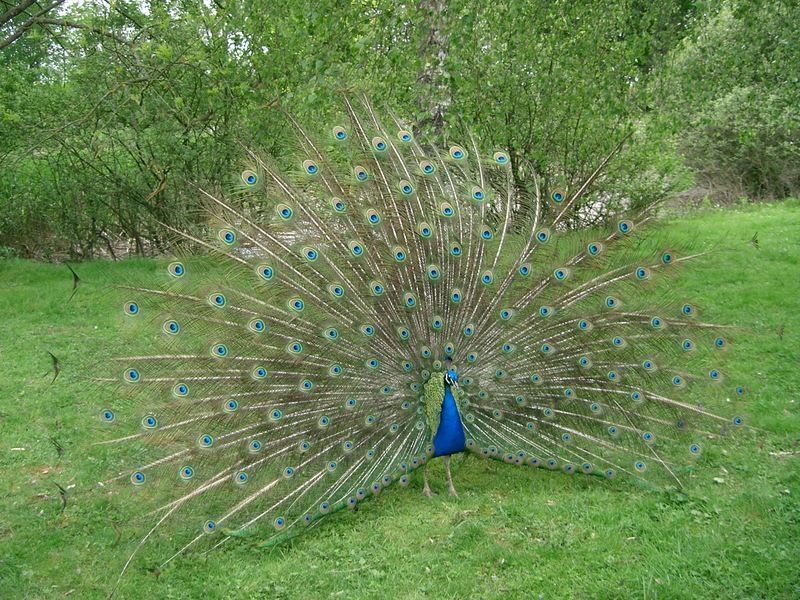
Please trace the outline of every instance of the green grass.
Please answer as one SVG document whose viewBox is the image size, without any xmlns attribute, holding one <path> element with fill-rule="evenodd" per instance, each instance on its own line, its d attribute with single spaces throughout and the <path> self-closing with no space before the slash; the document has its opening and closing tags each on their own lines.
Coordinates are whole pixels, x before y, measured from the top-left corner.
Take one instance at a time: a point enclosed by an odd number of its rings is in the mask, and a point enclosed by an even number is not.
<svg viewBox="0 0 800 600">
<path fill-rule="evenodd" d="M 418 476 L 407 489 L 396 488 L 353 512 L 338 514 L 308 534 L 272 551 L 259 549 L 245 538 L 211 554 L 182 556 L 158 577 L 137 563 L 119 586 L 119 597 L 298 598 L 318 597 L 635 598 L 800 598 L 800 448 L 800 202 L 790 201 L 738 210 L 706 212 L 663 225 L 665 237 L 673 239 L 747 240 L 758 231 L 759 251 L 742 242 L 739 250 L 711 253 L 691 275 L 676 279 L 675 286 L 702 307 L 711 321 L 741 326 L 726 370 L 748 386 L 747 421 L 753 426 L 704 454 L 682 493 L 648 492 L 622 478 L 610 481 L 512 467 L 467 456 L 454 460 L 454 475 L 461 498 L 447 497 L 440 464 L 432 466 L 433 501 L 421 496 Z M 84 490 L 110 472 L 102 452 L 86 453 L 97 405 L 69 371 L 76 353 L 110 352 L 119 347 L 115 319 L 84 293 L 68 304 L 70 281 L 65 267 L 10 260 L 0 263 L 0 526 L 0 597 L 103 597 L 109 592 L 128 544 L 117 541 L 112 521 L 122 523 L 137 511 L 134 502 Z M 146 260 L 114 265 L 113 274 L 119 279 L 154 269 Z M 47 350 L 65 358 L 65 371 L 52 387 L 45 373 L 51 368 Z M 62 514 L 57 483 L 69 489 L 69 502 Z M 90 263 L 80 267 L 85 278 L 106 267 Z M 59 460 L 51 436 L 66 449 Z"/>
</svg>

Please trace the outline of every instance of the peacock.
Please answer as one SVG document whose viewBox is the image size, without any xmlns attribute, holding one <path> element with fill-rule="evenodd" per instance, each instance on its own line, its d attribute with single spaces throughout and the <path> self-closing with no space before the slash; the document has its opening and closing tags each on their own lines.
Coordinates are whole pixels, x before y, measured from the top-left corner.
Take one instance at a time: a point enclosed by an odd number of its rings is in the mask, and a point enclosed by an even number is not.
<svg viewBox="0 0 800 600">
<path fill-rule="evenodd" d="M 290 538 L 339 510 L 352 509 L 395 486 L 408 486 L 415 472 L 423 470 L 425 495 L 432 493 L 423 467 L 435 458 L 444 457 L 449 493 L 456 496 L 449 457 L 462 452 L 524 468 L 535 468 L 603 479 L 625 476 L 635 481 L 678 486 L 708 440 L 743 424 L 742 416 L 721 417 L 696 400 L 744 394 L 744 388 L 727 383 L 720 365 L 730 345 L 726 329 L 701 320 L 696 306 L 673 292 L 669 278 L 704 252 L 666 245 L 651 225 L 658 215 L 652 206 L 607 216 L 602 225 L 578 228 L 589 190 L 619 146 L 575 189 L 544 189 L 530 169 L 516 169 L 506 150 L 483 150 L 469 133 L 462 143 L 428 144 L 388 108 L 379 112 L 365 96 L 345 95 L 340 123 L 310 128 L 285 114 L 294 149 L 286 157 L 269 157 L 245 148 L 243 166 L 223 193 L 196 187 L 205 225 L 192 229 L 161 225 L 176 241 L 177 255 L 135 279 L 114 283 L 113 296 L 123 335 L 136 351 L 96 362 L 92 378 L 102 386 L 97 448 L 107 448 L 117 468 L 104 487 L 136 498 L 142 530 L 122 572 L 146 543 L 161 534 L 176 547 L 165 563 L 189 550 L 213 548 L 247 535 L 268 547 Z"/>
</svg>

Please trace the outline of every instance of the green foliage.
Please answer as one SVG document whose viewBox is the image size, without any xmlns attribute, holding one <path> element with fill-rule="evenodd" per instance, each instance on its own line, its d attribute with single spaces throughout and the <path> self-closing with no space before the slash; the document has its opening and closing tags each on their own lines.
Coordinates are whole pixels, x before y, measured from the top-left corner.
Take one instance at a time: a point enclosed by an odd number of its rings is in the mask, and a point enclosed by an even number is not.
<svg viewBox="0 0 800 600">
<path fill-rule="evenodd" d="M 755 2 L 729 0 L 720 4 L 716 11 L 708 11 L 702 15 L 703 27 L 697 27 L 673 52 L 662 80 L 658 81 L 657 105 L 663 112 L 659 118 L 671 120 L 681 150 L 694 172 L 701 192 L 726 201 L 748 195 L 753 198 L 780 198 L 795 194 L 800 190 L 800 119 L 796 110 L 800 100 L 800 46 L 795 41 L 800 38 L 800 4 L 778 0 Z"/>
<path fill-rule="evenodd" d="M 611 481 L 519 468 L 466 455 L 453 458 L 453 474 L 460 498 L 447 497 L 441 461 L 432 460 L 429 475 L 436 498 L 421 497 L 421 477 L 415 474 L 408 488 L 395 487 L 364 504 L 358 512 L 343 512 L 285 546 L 270 550 L 258 549 L 247 537 L 230 541 L 210 554 L 185 556 L 161 573 L 154 563 L 136 562 L 114 597 L 305 598 L 353 597 L 608 598 L 797 598 L 800 590 L 796 560 L 800 552 L 800 476 L 798 446 L 800 419 L 795 391 L 800 387 L 800 313 L 795 309 L 800 290 L 797 236 L 800 225 L 800 201 L 778 204 L 713 211 L 664 225 L 664 236 L 677 242 L 701 240 L 701 249 L 713 249 L 718 238 L 740 243 L 735 250 L 707 254 L 693 275 L 672 280 L 676 296 L 692 298 L 707 320 L 734 326 L 728 373 L 748 386 L 748 422 L 755 427 L 720 442 L 708 443 L 695 472 L 686 473 L 684 490 L 660 493 L 642 489 L 623 477 Z M 134 541 L 126 534 L 128 521 L 142 516 L 136 494 L 126 498 L 95 485 L 116 468 L 120 448 L 92 445 L 95 402 L 85 394 L 85 384 L 73 370 L 80 354 L 131 352 L 118 335 L 118 316 L 104 312 L 88 284 L 67 304 L 72 279 L 65 267 L 15 260 L 0 263 L 0 313 L 0 352 L 4 358 L 4 376 L 0 379 L 2 451 L 0 455 L 0 574 L 5 598 L 48 598 L 57 597 L 106 598 Z M 160 265 L 146 259 L 112 264 L 98 260 L 79 266 L 87 283 L 105 277 L 118 282 L 156 276 Z M 63 359 L 64 371 L 51 386 L 49 350 Z M 168 539 L 154 539 L 153 556 L 173 548 Z M 62 512 L 58 484 L 67 491 L 69 501 Z M 758 251 L 746 242 L 756 230 L 760 241 Z M 52 439 L 66 450 L 60 459 Z"/>
<path fill-rule="evenodd" d="M 339 93 L 343 88 L 365 90 L 379 106 L 384 103 L 443 143 L 463 140 L 467 128 L 485 149 L 503 148 L 510 152 L 517 186 L 527 190 L 535 173 L 544 189 L 576 186 L 629 133 L 625 150 L 596 184 L 590 202 L 600 201 L 609 210 L 659 201 L 696 183 L 701 192 L 717 197 L 780 197 L 798 191 L 798 121 L 800 56 L 797 5 L 783 0 L 707 2 L 700 0 L 642 1 L 459 0 L 406 3 L 382 0 L 343 3 L 336 0 L 255 2 L 189 3 L 172 0 L 165 2 L 66 3 L 46 14 L 54 24 L 34 24 L 0 54 L 4 76 L 0 82 L 0 244 L 24 256 L 88 258 L 99 255 L 160 252 L 166 244 L 160 222 L 183 226 L 198 224 L 196 185 L 226 189 L 248 145 L 284 159 L 295 152 L 277 105 L 289 110 L 314 131 L 341 118 Z M 0 44 L 28 19 L 23 13 L 0 27 Z M 446 108 L 444 129 L 429 125 L 433 104 Z"/>
</svg>

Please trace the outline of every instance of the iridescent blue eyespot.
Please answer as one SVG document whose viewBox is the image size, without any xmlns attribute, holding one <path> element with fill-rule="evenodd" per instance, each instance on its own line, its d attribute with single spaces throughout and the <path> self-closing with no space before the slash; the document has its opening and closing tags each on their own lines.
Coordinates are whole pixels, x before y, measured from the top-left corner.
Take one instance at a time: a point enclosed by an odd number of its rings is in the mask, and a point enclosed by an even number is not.
<svg viewBox="0 0 800 600">
<path fill-rule="evenodd" d="M 360 166 L 356 166 L 353 170 L 353 172 L 357 180 L 361 182 L 368 180 L 368 172 L 364 168 Z"/>
<path fill-rule="evenodd" d="M 545 354 L 551 353 L 553 349 L 553 348 L 550 344 L 546 343 L 541 346 L 541 352 Z"/>
<path fill-rule="evenodd" d="M 648 269 L 644 267 L 638 267 L 635 271 L 635 275 L 637 279 L 641 280 L 645 280 L 649 278 L 650 274 Z"/>
<path fill-rule="evenodd" d="M 475 331 L 475 327 L 473 324 L 469 324 L 464 327 L 463 331 L 464 335 L 468 337 L 472 336 Z"/>
<path fill-rule="evenodd" d="M 450 247 L 450 251 L 451 255 L 456 257 L 461 256 L 462 252 L 462 250 L 461 246 L 457 243 L 452 243 Z"/>
<path fill-rule="evenodd" d="M 536 384 L 541 383 L 542 379 L 540 375 L 535 373 L 530 376 L 531 381 Z"/>
<path fill-rule="evenodd" d="M 339 126 L 335 126 L 332 130 L 333 135 L 336 140 L 342 141 L 347 138 L 347 132 L 343 127 Z"/>
<path fill-rule="evenodd" d="M 607 430 L 610 436 L 615 436 L 618 434 L 618 430 L 617 427 L 612 425 L 613 426 L 609 426 Z"/>
<path fill-rule="evenodd" d="M 477 359 L 477 353 L 473 352 L 471 352 L 467 354 L 467 361 L 471 363 L 476 361 Z"/>
<path fill-rule="evenodd" d="M 307 379 L 303 379 L 300 384 L 300 389 L 304 391 L 310 391 L 313 387 L 313 383 L 311 380 Z"/>
<path fill-rule="evenodd" d="M 267 281 L 271 280 L 274 276 L 274 272 L 273 268 L 267 265 L 263 265 L 256 266 L 256 271 L 259 276 L 263 279 Z"/>
<path fill-rule="evenodd" d="M 592 326 L 590 322 L 584 319 L 581 319 L 578 323 L 578 328 L 581 330 L 586 331 L 590 330 Z"/>
<path fill-rule="evenodd" d="M 403 195 L 408 196 L 412 194 L 414 190 L 413 185 L 409 181 L 405 180 L 400 180 L 400 190 Z"/>
<path fill-rule="evenodd" d="M 494 152 L 493 158 L 498 165 L 504 165 L 508 163 L 509 159 L 508 155 L 504 152 L 500 151 Z"/>
<path fill-rule="evenodd" d="M 735 389 L 736 394 L 740 396 L 744 395 L 744 393 L 745 391 L 743 386 L 737 386 Z"/>
<path fill-rule="evenodd" d="M 642 365 L 644 369 L 649 371 L 655 369 L 655 365 L 652 360 L 647 359 L 642 362 Z"/>
<path fill-rule="evenodd" d="M 240 471 L 234 475 L 234 479 L 235 483 L 239 485 L 243 485 L 248 481 L 249 477 L 249 476 L 246 472 L 242 471 Z"/>
<path fill-rule="evenodd" d="M 323 336 L 330 340 L 334 340 L 338 339 L 338 330 L 335 328 L 329 328 L 325 330 L 324 329 Z"/>
<path fill-rule="evenodd" d="M 188 395 L 189 391 L 188 386 L 184 383 L 177 383 L 173 388 L 173 395 L 180 397 L 184 397 Z"/>
<path fill-rule="evenodd" d="M 565 388 L 563 392 L 564 396 L 568 398 L 572 398 L 574 396 L 574 392 L 572 388 Z"/>
<path fill-rule="evenodd" d="M 671 263 L 673 260 L 673 256 L 671 252 L 667 251 L 666 251 L 662 253 L 661 258 L 661 262 L 666 265 Z"/>
<path fill-rule="evenodd" d="M 635 402 L 639 402 L 643 399 L 642 394 L 638 391 L 633 391 L 630 395 L 631 399 Z"/>
<path fill-rule="evenodd" d="M 474 186 L 471 191 L 471 195 L 472 199 L 480 202 L 485 199 L 485 193 L 483 189 L 479 187 Z"/>
<path fill-rule="evenodd" d="M 138 382 L 140 379 L 140 374 L 138 370 L 133 368 L 130 368 L 125 371 L 123 375 L 125 381 L 132 383 Z"/>
<path fill-rule="evenodd" d="M 234 231 L 230 229 L 222 229 L 219 233 L 219 238 L 227 245 L 233 245 L 236 240 L 236 235 Z"/>
<path fill-rule="evenodd" d="M 587 251 L 590 255 L 595 256 L 599 254 L 603 250 L 603 245 L 598 242 L 592 242 L 587 245 Z"/>
<path fill-rule="evenodd" d="M 619 375 L 616 371 L 612 370 L 607 373 L 607 377 L 609 381 L 613 382 L 617 382 L 619 379 Z"/>
<path fill-rule="evenodd" d="M 440 330 L 443 326 L 443 321 L 441 317 L 439 316 L 434 316 L 431 322 L 431 326 L 436 330 Z"/>
<path fill-rule="evenodd" d="M 252 440 L 248 445 L 248 449 L 251 453 L 255 453 L 259 452 L 262 448 L 262 443 L 258 440 Z"/>
<path fill-rule="evenodd" d="M 607 296 L 605 300 L 605 303 L 606 307 L 611 308 L 617 308 L 619 305 L 619 300 L 616 298 L 612 296 Z"/>
<path fill-rule="evenodd" d="M 333 376 L 337 376 L 341 374 L 343 369 L 341 365 L 339 364 L 334 364 L 330 366 L 328 370 L 329 374 Z"/>
<path fill-rule="evenodd" d="M 207 448 L 213 446 L 213 437 L 208 434 L 202 434 L 198 439 L 198 445 L 202 448 Z"/>
<path fill-rule="evenodd" d="M 554 277 L 559 281 L 563 281 L 567 278 L 569 273 L 568 269 L 564 268 L 559 268 L 554 271 Z"/>
<path fill-rule="evenodd" d="M 158 423 L 157 419 L 152 415 L 147 415 L 142 418 L 141 425 L 146 429 L 153 429 L 157 427 Z"/>
<path fill-rule="evenodd" d="M 131 474 L 130 480 L 132 484 L 137 485 L 142 485 L 145 481 L 146 477 L 144 473 L 140 471 L 137 471 Z"/>
<path fill-rule="evenodd" d="M 194 475 L 194 469 L 190 466 L 183 466 L 179 472 L 179 476 L 184 480 L 190 480 Z"/>
<path fill-rule="evenodd" d="M 590 404 L 590 408 L 591 412 L 596 413 L 596 414 L 601 412 L 601 407 L 597 402 Z"/>
<path fill-rule="evenodd" d="M 293 214 L 293 209 L 289 206 L 285 204 L 278 204 L 276 207 L 276 211 L 282 220 L 288 220 L 292 218 Z"/>
<path fill-rule="evenodd" d="M 552 307 L 546 306 L 541 306 L 543 307 L 540 307 L 538 313 L 539 311 L 540 316 L 544 317 L 548 317 L 552 315 L 554 311 L 553 311 Z"/>
<path fill-rule="evenodd" d="M 621 347 L 625 345 L 624 339 L 623 338 L 619 336 L 615 336 L 612 340 L 612 344 L 617 347 Z"/>
<path fill-rule="evenodd" d="M 649 443 L 653 441 L 654 437 L 652 433 L 648 431 L 646 431 L 642 433 L 642 438 L 645 442 Z"/>
<path fill-rule="evenodd" d="M 546 243 L 550 238 L 550 234 L 548 230 L 542 230 L 538 232 L 537 231 L 536 238 L 540 243 Z"/>
<path fill-rule="evenodd" d="M 585 368 L 590 367 L 591 363 L 590 359 L 586 356 L 581 356 L 578 361 L 580 366 Z"/>
<path fill-rule="evenodd" d="M 697 455 L 701 453 L 701 449 L 699 445 L 695 444 L 692 444 L 689 449 L 692 454 Z"/>
<path fill-rule="evenodd" d="M 387 144 L 385 140 L 381 137 L 376 136 L 372 140 L 372 146 L 375 151 L 380 152 L 384 152 L 387 148 Z"/>
<path fill-rule="evenodd" d="M 331 205 L 336 212 L 341 213 L 345 212 L 346 206 L 342 200 L 338 198 L 331 198 Z"/>
<path fill-rule="evenodd" d="M 394 259 L 398 262 L 404 262 L 406 259 L 406 253 L 404 249 L 400 247 L 393 248 L 393 255 Z"/>
<path fill-rule="evenodd" d="M 124 304 L 124 311 L 126 315 L 133 316 L 139 314 L 140 310 L 138 303 L 131 301 Z"/>
<path fill-rule="evenodd" d="M 280 530 L 284 528 L 285 524 L 286 523 L 284 518 L 282 517 L 278 517 L 274 520 L 273 525 L 276 530 Z"/>
<path fill-rule="evenodd" d="M 400 140 L 401 141 L 406 143 L 410 142 L 413 138 L 413 137 L 412 133 L 406 130 L 400 130 L 397 135 Z"/>
<path fill-rule="evenodd" d="M 440 278 L 441 272 L 437 265 L 429 265 L 427 268 L 428 277 L 432 280 L 436 281 Z"/>
<path fill-rule="evenodd" d="M 212 293 L 209 297 L 209 301 L 212 306 L 221 308 L 225 306 L 226 302 L 225 296 L 220 293 Z"/>
<path fill-rule="evenodd" d="M 363 255 L 364 251 L 364 247 L 359 243 L 354 241 L 350 241 L 348 245 L 352 255 L 355 257 L 359 257 Z"/>
<path fill-rule="evenodd" d="M 317 165 L 314 161 L 310 160 L 305 160 L 303 163 L 303 168 L 305 172 L 309 175 L 313 175 L 317 174 L 319 169 Z"/>
<path fill-rule="evenodd" d="M 618 229 L 620 233 L 625 234 L 630 233 L 633 229 L 633 223 L 627 220 L 623 220 L 618 223 Z"/>
<path fill-rule="evenodd" d="M 322 428 L 323 428 L 327 427 L 330 423 L 330 418 L 327 416 L 322 416 L 318 421 L 318 426 Z"/>
<path fill-rule="evenodd" d="M 168 265 L 168 273 L 174 277 L 178 278 L 182 277 L 185 273 L 185 269 L 184 265 L 180 262 L 173 262 Z"/>
<path fill-rule="evenodd" d="M 493 238 L 493 234 L 491 230 L 487 227 L 484 227 L 481 232 L 481 237 L 485 240 L 489 240 Z"/>
<path fill-rule="evenodd" d="M 500 310 L 500 318 L 503 320 L 508 320 L 512 318 L 513 312 L 511 309 L 507 308 Z"/>
<path fill-rule="evenodd" d="M 295 471 L 293 467 L 289 466 L 287 466 L 283 471 L 283 475 L 286 479 L 290 478 L 294 475 Z"/>
<path fill-rule="evenodd" d="M 684 304 L 681 310 L 683 314 L 689 316 L 694 314 L 694 307 L 690 304 Z"/>
<path fill-rule="evenodd" d="M 672 377 L 672 381 L 671 379 L 673 385 L 678 386 L 679 386 L 683 385 L 684 381 L 682 377 L 677 375 Z"/>
<path fill-rule="evenodd" d="M 360 332 L 367 337 L 372 337 L 375 333 L 375 329 L 373 326 L 369 325 L 362 325 L 360 328 Z"/>
<path fill-rule="evenodd" d="M 424 160 L 419 163 L 420 169 L 424 175 L 429 175 L 435 171 L 435 167 L 430 161 Z"/>
<path fill-rule="evenodd" d="M 224 412 L 232 413 L 236 411 L 240 405 L 236 400 L 230 399 L 224 403 L 223 408 Z"/>
<path fill-rule="evenodd" d="M 639 472 L 643 472 L 646 470 L 646 466 L 644 462 L 642 461 L 636 461 L 634 464 L 634 468 Z"/>
<path fill-rule="evenodd" d="M 719 337 L 714 340 L 714 346 L 721 349 L 721 348 L 725 347 L 726 343 L 725 339 L 721 337 Z"/>
<path fill-rule="evenodd" d="M 560 203 L 565 199 L 566 195 L 565 191 L 560 190 L 556 190 L 551 193 L 551 198 L 554 202 L 559 203 Z"/>
<path fill-rule="evenodd" d="M 248 186 L 253 186 L 257 183 L 258 179 L 256 173 L 251 170 L 246 170 L 241 173 L 241 178 L 244 183 Z"/>
<path fill-rule="evenodd" d="M 163 325 L 162 328 L 165 333 L 169 335 L 177 335 L 180 331 L 180 326 L 177 321 L 173 320 L 166 320 Z"/>
<path fill-rule="evenodd" d="M 254 379 L 262 379 L 266 378 L 268 373 L 266 369 L 262 366 L 258 366 L 253 369 L 252 375 Z"/>
<path fill-rule="evenodd" d="M 524 264 L 523 264 L 519 267 L 518 271 L 521 276 L 526 277 L 530 274 L 531 269 L 530 264 L 526 263 Z"/>
<path fill-rule="evenodd" d="M 408 340 L 410 336 L 410 332 L 407 328 L 403 327 L 398 327 L 396 331 L 398 335 L 401 340 Z"/>
<path fill-rule="evenodd" d="M 456 288 L 454 288 L 451 292 L 450 297 L 451 301 L 455 303 L 459 303 L 461 301 L 462 297 L 462 293 L 460 289 Z"/>
<path fill-rule="evenodd" d="M 689 339 L 685 339 L 681 342 L 681 346 L 684 351 L 689 351 L 694 349 L 694 343 Z"/>
<path fill-rule="evenodd" d="M 661 328 L 663 323 L 661 318 L 656 316 L 657 317 L 653 317 L 650 321 L 651 326 L 656 329 L 657 329 Z"/>
<path fill-rule="evenodd" d="M 492 271 L 488 270 L 482 274 L 481 278 L 481 282 L 485 285 L 490 285 L 493 281 L 493 275 Z"/>
<path fill-rule="evenodd" d="M 105 422 L 113 422 L 115 418 L 114 412 L 109 409 L 106 409 L 101 412 L 101 419 Z"/>
<path fill-rule="evenodd" d="M 450 146 L 449 153 L 452 158 L 456 160 L 460 160 L 464 158 L 466 154 L 463 148 L 459 146 Z"/>
<path fill-rule="evenodd" d="M 741 426 L 743 423 L 743 418 L 739 416 L 735 416 L 732 420 L 733 424 L 736 426 Z"/>
<path fill-rule="evenodd" d="M 349 409 L 355 408 L 357 404 L 357 400 L 354 398 L 348 398 L 345 403 L 345 407 Z"/>
<path fill-rule="evenodd" d="M 227 347 L 223 344 L 215 344 L 211 349 L 211 353 L 213 356 L 221 358 L 227 356 L 228 352 Z"/>
</svg>

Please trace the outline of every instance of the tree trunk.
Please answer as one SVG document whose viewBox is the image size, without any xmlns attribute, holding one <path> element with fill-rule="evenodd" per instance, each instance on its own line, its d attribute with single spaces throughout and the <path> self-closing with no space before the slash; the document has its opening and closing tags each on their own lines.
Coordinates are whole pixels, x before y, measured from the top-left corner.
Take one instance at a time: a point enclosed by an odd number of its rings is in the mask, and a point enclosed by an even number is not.
<svg viewBox="0 0 800 600">
<path fill-rule="evenodd" d="M 452 102 L 445 64 L 448 51 L 448 37 L 446 33 L 446 0 L 419 0 L 418 8 L 423 17 L 419 50 L 421 66 L 417 78 L 419 88 L 418 103 L 420 117 L 415 129 L 419 132 L 429 128 L 435 136 L 439 135 L 443 127 L 447 122 L 447 113 Z"/>
</svg>

